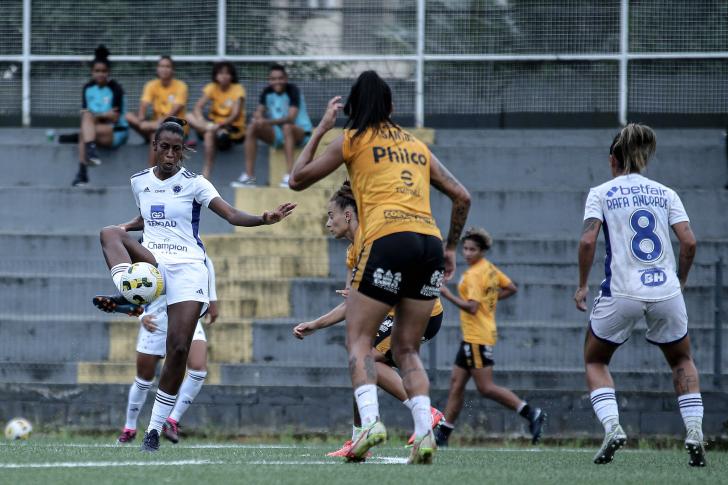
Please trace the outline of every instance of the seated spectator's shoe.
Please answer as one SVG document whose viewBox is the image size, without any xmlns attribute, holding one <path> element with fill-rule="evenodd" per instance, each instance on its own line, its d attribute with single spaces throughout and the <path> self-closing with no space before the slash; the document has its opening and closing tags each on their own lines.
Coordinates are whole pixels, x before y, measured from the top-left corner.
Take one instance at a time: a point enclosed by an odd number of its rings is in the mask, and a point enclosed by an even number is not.
<svg viewBox="0 0 728 485">
<path fill-rule="evenodd" d="M 410 456 L 407 463 L 410 464 L 432 464 L 433 457 L 437 447 L 435 438 L 432 430 L 429 430 L 425 435 L 419 438 L 414 441 Z"/>
<path fill-rule="evenodd" d="M 162 436 L 169 441 L 175 444 L 179 443 L 179 426 L 177 422 L 170 418 L 167 418 L 163 425 L 162 430 Z"/>
<path fill-rule="evenodd" d="M 702 467 L 706 466 L 705 450 L 702 431 L 698 428 L 690 428 L 687 433 L 687 437 L 685 441 L 685 446 L 689 453 L 690 454 L 689 465 L 693 467 Z"/>
<path fill-rule="evenodd" d="M 85 171 L 79 170 L 79 171 L 76 175 L 72 183 L 73 188 L 74 187 L 78 187 L 88 185 L 89 181 L 87 174 Z"/>
<path fill-rule="evenodd" d="M 97 166 L 101 165 L 101 160 L 98 155 L 95 144 L 86 144 L 86 160 L 90 165 Z"/>
<path fill-rule="evenodd" d="M 109 313 L 116 312 L 126 314 L 130 316 L 138 316 L 142 314 L 144 310 L 142 306 L 128 302 L 122 295 L 108 296 L 98 295 L 92 298 L 93 304 L 100 310 Z"/>
<path fill-rule="evenodd" d="M 444 414 L 436 408 L 432 407 L 431 406 L 432 429 L 435 430 L 438 426 L 444 419 Z M 409 439 L 406 447 L 410 447 L 414 444 L 415 436 L 414 432 Z"/>
<path fill-rule="evenodd" d="M 184 142 L 185 146 L 191 149 L 195 149 L 196 148 L 198 144 L 197 140 L 192 139 L 188 139 L 185 143 Z"/>
<path fill-rule="evenodd" d="M 156 429 L 152 429 L 151 431 L 145 433 L 145 434 L 140 450 L 144 452 L 157 452 L 159 449 L 159 437 L 158 433 Z"/>
<path fill-rule="evenodd" d="M 230 183 L 231 187 L 237 188 L 241 188 L 256 187 L 257 185 L 256 178 L 246 175 L 248 174 L 243 173 L 238 179 L 233 181 Z"/>
<path fill-rule="evenodd" d="M 129 429 L 125 427 L 124 429 L 117 439 L 117 443 L 122 444 L 128 444 L 135 440 L 136 434 L 136 430 Z"/>
<path fill-rule="evenodd" d="M 532 435 L 532 444 L 537 444 L 541 437 L 545 421 L 546 421 L 547 415 L 542 409 L 536 408 L 532 413 L 532 414 L 529 418 L 529 430 Z"/>
<path fill-rule="evenodd" d="M 286 173 L 282 178 L 282 179 L 279 185 L 282 188 L 289 188 L 289 184 L 290 174 Z"/>
</svg>

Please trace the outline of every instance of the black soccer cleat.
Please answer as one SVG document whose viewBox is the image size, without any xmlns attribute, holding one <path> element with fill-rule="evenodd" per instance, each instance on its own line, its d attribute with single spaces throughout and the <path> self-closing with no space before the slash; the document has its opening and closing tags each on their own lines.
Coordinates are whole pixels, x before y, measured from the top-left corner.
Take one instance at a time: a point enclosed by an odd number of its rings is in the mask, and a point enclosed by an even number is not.
<svg viewBox="0 0 728 485">
<path fill-rule="evenodd" d="M 119 294 L 120 295 L 110 296 L 98 295 L 92 298 L 93 304 L 100 310 L 109 313 L 116 312 L 126 314 L 130 316 L 139 316 L 143 313 L 144 309 L 142 306 L 131 303 Z"/>
<path fill-rule="evenodd" d="M 529 418 L 529 430 L 532 436 L 532 444 L 537 444 L 541 437 L 546 419 L 548 415 L 541 409 L 537 407 Z"/>
<path fill-rule="evenodd" d="M 145 433 L 143 441 L 140 450 L 143 452 L 148 452 L 152 453 L 158 451 L 160 446 L 159 441 L 159 435 L 157 430 L 153 429 Z"/>
<path fill-rule="evenodd" d="M 450 432 L 448 432 L 452 430 L 447 430 L 441 425 L 439 425 L 434 428 L 434 435 L 436 443 L 438 448 L 444 448 L 448 447 L 448 443 Z"/>
</svg>

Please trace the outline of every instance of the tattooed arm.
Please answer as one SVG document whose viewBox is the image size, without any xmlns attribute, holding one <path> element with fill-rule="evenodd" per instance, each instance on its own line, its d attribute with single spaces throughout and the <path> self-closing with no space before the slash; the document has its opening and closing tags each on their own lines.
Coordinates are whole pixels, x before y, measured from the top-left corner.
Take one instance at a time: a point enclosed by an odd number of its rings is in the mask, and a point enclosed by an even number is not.
<svg viewBox="0 0 728 485">
<path fill-rule="evenodd" d="M 445 281 L 451 279 L 454 274 L 455 268 L 455 252 L 461 234 L 467 218 L 471 202 L 470 194 L 467 190 L 440 162 L 434 154 L 431 154 L 431 167 L 430 171 L 431 183 L 435 188 L 451 199 L 452 203 L 450 226 L 447 238 L 445 244 Z"/>
<path fill-rule="evenodd" d="M 672 225 L 673 230 L 679 241 L 680 250 L 679 255 L 678 276 L 681 288 L 684 289 L 696 252 L 697 243 L 689 222 L 685 221 Z"/>
<path fill-rule="evenodd" d="M 602 223 L 602 221 L 596 218 L 589 218 L 584 221 L 583 228 L 579 245 L 578 255 L 579 265 L 579 285 L 574 296 L 577 309 L 581 311 L 587 311 L 586 298 L 588 291 L 588 277 L 594 258 L 597 240 Z"/>
</svg>

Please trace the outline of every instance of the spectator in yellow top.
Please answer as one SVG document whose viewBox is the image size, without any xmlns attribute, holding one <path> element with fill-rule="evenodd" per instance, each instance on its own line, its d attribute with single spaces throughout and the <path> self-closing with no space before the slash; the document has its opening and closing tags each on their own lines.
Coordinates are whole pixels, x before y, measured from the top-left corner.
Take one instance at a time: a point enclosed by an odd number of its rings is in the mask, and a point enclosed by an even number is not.
<svg viewBox="0 0 728 485">
<path fill-rule="evenodd" d="M 491 399 L 516 412 L 528 421 L 534 445 L 540 438 L 546 415 L 540 408 L 532 407 L 508 389 L 497 385 L 493 382 L 494 348 L 497 338 L 495 316 L 497 301 L 510 297 L 517 292 L 517 288 L 510 279 L 493 264 L 483 256 L 492 244 L 492 237 L 483 229 L 471 228 L 465 232 L 462 241 L 462 249 L 468 268 L 463 274 L 458 287 L 459 296 L 453 295 L 445 285 L 441 289 L 441 295 L 461 309 L 460 318 L 463 338 L 453 366 L 450 388 L 444 419 L 436 429 L 435 435 L 438 446 L 446 446 L 450 434 L 454 428 L 454 423 L 462 409 L 464 393 L 467 382 L 473 377 L 478 391 L 484 397 Z"/>
<path fill-rule="evenodd" d="M 142 136 L 147 142 L 163 120 L 169 117 L 185 118 L 185 114 L 188 95 L 188 88 L 186 83 L 174 78 L 174 64 L 171 56 L 160 56 L 156 69 L 157 78 L 145 84 L 137 113 L 130 112 L 125 115 L 130 126 Z M 153 147 L 150 143 L 149 149 L 148 166 L 154 166 L 154 154 Z M 150 106 L 152 110 L 151 118 L 146 115 Z"/>
<path fill-rule="evenodd" d="M 209 178 L 214 162 L 216 150 L 224 151 L 230 149 L 233 143 L 242 143 L 245 138 L 245 120 L 244 105 L 246 93 L 244 87 L 238 83 L 237 71 L 230 61 L 222 61 L 214 64 L 212 75 L 212 82 L 207 84 L 203 89 L 203 95 L 197 102 L 192 113 L 188 115 L 188 120 L 191 126 L 203 137 L 205 149 L 204 154 L 204 163 L 202 174 L 205 178 Z M 206 117 L 203 113 L 203 108 L 210 101 L 210 107 Z"/>
</svg>

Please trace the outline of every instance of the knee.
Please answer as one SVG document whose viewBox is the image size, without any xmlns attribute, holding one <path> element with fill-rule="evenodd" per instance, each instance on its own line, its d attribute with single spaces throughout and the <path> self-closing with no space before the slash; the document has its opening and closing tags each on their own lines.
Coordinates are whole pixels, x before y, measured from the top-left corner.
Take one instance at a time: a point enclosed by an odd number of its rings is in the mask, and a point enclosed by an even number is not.
<svg viewBox="0 0 728 485">
<path fill-rule="evenodd" d="M 167 359 L 171 358 L 178 362 L 186 362 L 189 351 L 189 344 L 180 340 L 174 339 L 168 343 L 167 355 Z"/>
<path fill-rule="evenodd" d="M 415 345 L 405 344 L 400 344 L 395 347 L 393 347 L 392 352 L 393 357 L 396 363 L 402 363 L 404 359 L 410 356 L 414 355 L 418 355 L 419 347 Z"/>
<path fill-rule="evenodd" d="M 105 226 L 100 232 L 100 240 L 103 245 L 111 241 L 120 240 L 125 231 L 117 226 Z"/>
<path fill-rule="evenodd" d="M 128 112 L 127 114 L 126 112 L 125 118 L 128 122 L 132 124 L 136 124 L 137 120 L 135 114 L 130 112 Z"/>
<path fill-rule="evenodd" d="M 480 395 L 484 397 L 489 398 L 494 395 L 495 386 L 492 384 L 488 384 L 486 385 L 480 385 L 477 389 Z"/>
<path fill-rule="evenodd" d="M 282 131 L 285 137 L 291 137 L 293 134 L 293 125 L 289 123 L 286 123 L 282 125 Z"/>
</svg>

